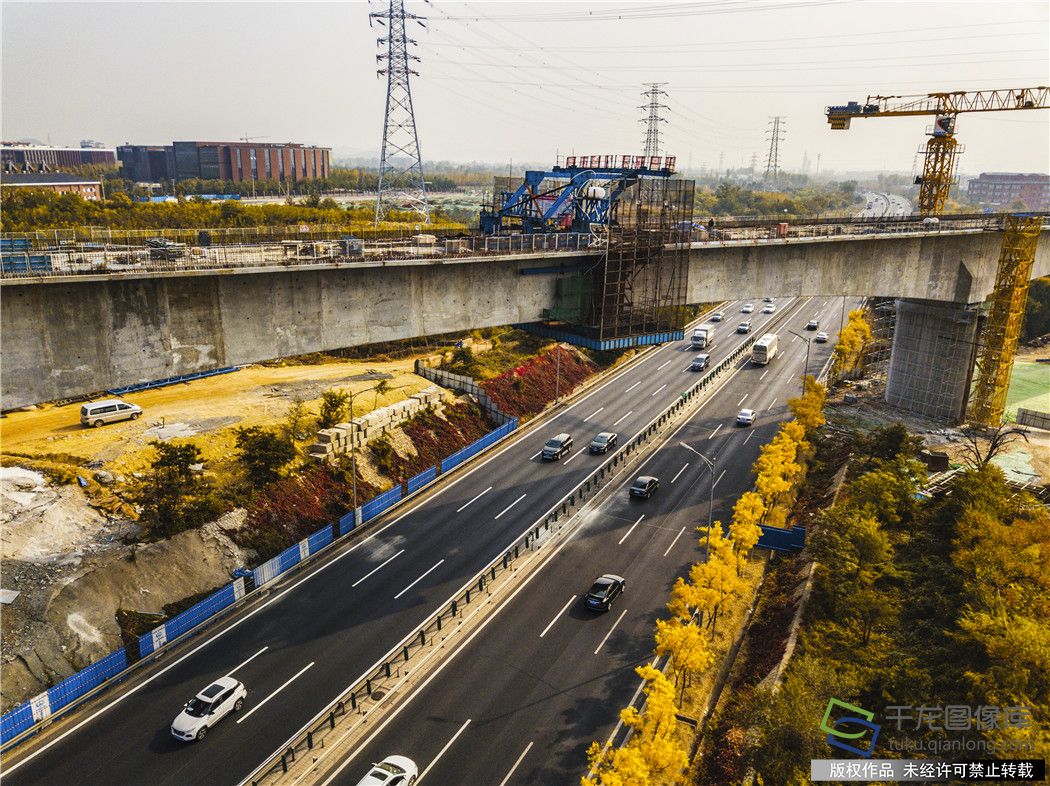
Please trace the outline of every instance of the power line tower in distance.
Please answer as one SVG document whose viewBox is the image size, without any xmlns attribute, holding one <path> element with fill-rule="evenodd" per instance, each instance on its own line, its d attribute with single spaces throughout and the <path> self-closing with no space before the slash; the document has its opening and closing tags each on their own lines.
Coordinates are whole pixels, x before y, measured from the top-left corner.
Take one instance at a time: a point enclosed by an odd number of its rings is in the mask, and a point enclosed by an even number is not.
<svg viewBox="0 0 1050 786">
<path fill-rule="evenodd" d="M 638 108 L 647 111 L 647 116 L 638 121 L 646 124 L 646 130 L 643 150 L 646 158 L 659 155 L 659 123 L 668 121 L 660 115 L 660 109 L 666 110 L 669 108 L 660 102 L 661 96 L 667 96 L 666 92 L 660 88 L 668 83 L 646 83 L 650 88 L 641 94 L 649 99 L 648 103 Z"/>
<path fill-rule="evenodd" d="M 770 144 L 767 159 L 767 164 L 764 177 L 765 181 L 776 184 L 778 180 L 780 165 L 779 147 L 783 139 L 786 131 L 784 122 L 786 118 L 782 116 L 772 116 L 769 121 L 767 133 L 767 138 Z"/>
<path fill-rule="evenodd" d="M 417 42 L 407 35 L 406 22 L 414 21 L 425 28 L 424 17 L 405 11 L 404 0 L 389 0 L 385 10 L 369 12 L 369 21 L 386 28 L 386 35 L 378 38 L 376 42 L 387 50 L 376 55 L 382 67 L 377 70 L 377 75 L 387 77 L 386 105 L 380 161 L 380 172 L 376 203 L 375 223 L 379 223 L 385 215 L 384 196 L 387 202 L 395 199 L 420 215 L 424 223 L 429 223 L 430 214 L 410 85 L 410 75 L 419 76 L 419 72 L 411 67 L 412 62 L 420 62 L 420 58 L 409 50 Z"/>
</svg>

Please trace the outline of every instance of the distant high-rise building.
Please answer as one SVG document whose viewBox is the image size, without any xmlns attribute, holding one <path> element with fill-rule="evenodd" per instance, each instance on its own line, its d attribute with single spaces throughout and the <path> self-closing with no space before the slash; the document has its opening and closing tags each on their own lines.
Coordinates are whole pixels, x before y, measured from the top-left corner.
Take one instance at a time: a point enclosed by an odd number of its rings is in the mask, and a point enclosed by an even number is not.
<svg viewBox="0 0 1050 786">
<path fill-rule="evenodd" d="M 1040 211 L 1050 210 L 1050 175 L 1042 174 L 1004 173 L 983 173 L 967 183 L 967 194 L 970 200 L 986 207 L 999 208 L 1007 208 L 1019 201 L 1029 210 Z"/>
</svg>

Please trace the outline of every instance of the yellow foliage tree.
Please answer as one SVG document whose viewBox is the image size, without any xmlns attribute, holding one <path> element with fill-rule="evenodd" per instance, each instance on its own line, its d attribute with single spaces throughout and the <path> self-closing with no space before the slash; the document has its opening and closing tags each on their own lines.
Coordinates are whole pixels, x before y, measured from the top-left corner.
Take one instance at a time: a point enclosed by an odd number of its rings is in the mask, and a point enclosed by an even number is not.
<svg viewBox="0 0 1050 786">
<path fill-rule="evenodd" d="M 683 700 L 685 690 L 690 683 L 693 676 L 707 670 L 713 662 L 714 654 L 697 624 L 676 618 L 668 620 L 658 620 L 655 637 L 657 654 L 666 654 L 670 656 L 670 664 L 674 677 L 675 686 L 679 692 L 679 704 Z"/>
<path fill-rule="evenodd" d="M 638 746 L 633 745 L 612 749 L 605 749 L 600 742 L 594 741 L 588 749 L 588 758 L 591 770 L 595 775 L 594 779 L 583 775 L 580 786 L 648 786 L 651 782 L 651 774 L 642 751 Z"/>
<path fill-rule="evenodd" d="M 729 529 L 729 533 L 737 558 L 737 568 L 738 576 L 741 571 L 743 563 L 749 555 L 761 536 L 761 529 L 758 525 L 765 513 L 765 508 L 760 495 L 754 492 L 745 492 L 738 500 L 734 507 L 732 524 Z"/>
<path fill-rule="evenodd" d="M 804 391 L 801 397 L 789 399 L 787 403 L 795 418 L 803 427 L 806 432 L 810 432 L 822 425 L 825 421 L 823 414 L 826 392 L 825 386 L 818 382 L 812 375 L 805 377 Z"/>
<path fill-rule="evenodd" d="M 852 374 L 860 369 L 866 347 L 871 343 L 873 335 L 866 313 L 862 310 L 853 310 L 849 314 L 847 323 L 840 332 L 833 355 L 832 365 L 830 372 L 832 377 L 837 378 L 844 374 Z"/>
</svg>

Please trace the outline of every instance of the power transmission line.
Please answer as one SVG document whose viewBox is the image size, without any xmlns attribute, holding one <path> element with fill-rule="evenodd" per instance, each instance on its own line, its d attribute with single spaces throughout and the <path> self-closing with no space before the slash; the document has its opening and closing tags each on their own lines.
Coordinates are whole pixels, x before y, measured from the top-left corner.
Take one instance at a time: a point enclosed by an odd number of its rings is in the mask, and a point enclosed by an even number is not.
<svg viewBox="0 0 1050 786">
<path fill-rule="evenodd" d="M 397 189 L 397 199 L 419 214 L 425 223 L 429 223 L 430 214 L 410 86 L 410 75 L 420 76 L 410 65 L 411 61 L 419 62 L 420 58 L 408 50 L 417 43 L 407 35 L 406 21 L 411 20 L 425 28 L 424 18 L 404 10 L 404 0 L 390 0 L 386 11 L 370 12 L 369 19 L 386 28 L 386 36 L 377 38 L 378 45 L 386 45 L 386 52 L 377 55 L 377 61 L 384 66 L 376 71 L 379 76 L 387 75 L 386 103 L 375 219 L 377 225 L 384 217 L 384 190 Z M 395 158 L 400 156 L 401 160 L 395 164 Z"/>
<path fill-rule="evenodd" d="M 767 138 L 770 143 L 764 180 L 776 184 L 778 179 L 780 164 L 779 146 L 783 140 L 785 132 L 783 116 L 774 116 L 770 118 Z"/>
<path fill-rule="evenodd" d="M 643 142 L 644 148 L 644 155 L 647 160 L 651 157 L 659 155 L 659 123 L 668 121 L 660 115 L 660 110 L 669 108 L 660 102 L 660 97 L 668 94 L 659 88 L 668 83 L 647 83 L 650 88 L 641 94 L 649 99 L 648 103 L 638 108 L 647 111 L 647 117 L 639 120 L 646 124 L 646 131 Z"/>
</svg>

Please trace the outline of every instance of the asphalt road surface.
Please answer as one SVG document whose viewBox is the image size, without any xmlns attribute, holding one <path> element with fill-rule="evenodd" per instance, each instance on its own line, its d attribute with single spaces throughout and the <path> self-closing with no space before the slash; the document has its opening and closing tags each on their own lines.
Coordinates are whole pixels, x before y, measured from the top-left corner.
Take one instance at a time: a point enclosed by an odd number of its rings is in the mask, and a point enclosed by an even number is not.
<svg viewBox="0 0 1050 786">
<path fill-rule="evenodd" d="M 685 341 L 666 344 L 596 387 L 541 428 L 492 453 L 355 544 L 341 546 L 309 568 L 278 584 L 266 597 L 183 644 L 17 749 L 4 765 L 4 784 L 237 784 L 363 674 L 476 573 L 522 534 L 548 507 L 585 477 L 602 458 L 585 454 L 588 441 L 601 430 L 613 430 L 630 439 L 697 378 L 686 370 L 695 353 Z M 201 743 L 182 743 L 170 736 L 169 725 L 184 703 L 214 679 L 228 674 L 246 683 L 249 695 L 243 712 L 225 719 Z M 715 364 L 747 338 L 734 333 L 741 302 L 730 304 L 710 356 Z M 562 430 L 575 435 L 575 452 L 558 463 L 541 463 L 537 457 L 543 442 Z M 755 334 L 778 315 L 752 314 Z M 809 305 L 792 321 L 802 325 L 814 309 Z M 798 307 L 798 301 L 782 300 L 777 312 Z M 756 448 L 765 427 L 760 424 L 752 443 Z"/>
<path fill-rule="evenodd" d="M 636 696 L 640 682 L 632 669 L 652 657 L 654 621 L 663 615 L 673 581 L 704 555 L 694 529 L 707 521 L 710 475 L 707 466 L 681 442 L 715 460 L 714 518 L 728 523 L 736 498 L 753 485 L 751 466 L 761 446 L 773 437 L 781 421 L 791 417 L 785 401 L 799 394 L 807 344 L 787 331 L 813 336 L 803 325 L 814 317 L 831 333 L 841 316 L 842 298 L 803 300 L 804 304 L 779 332 L 781 352 L 765 367 L 742 361 L 740 372 L 719 390 L 615 491 L 546 562 L 511 593 L 506 604 L 478 635 L 457 645 L 456 655 L 405 699 L 335 770 L 326 783 L 353 786 L 372 763 L 394 753 L 415 759 L 422 774 L 419 786 L 573 784 L 587 771 L 585 750 L 593 740 L 606 741 L 612 732 L 620 709 Z M 628 586 L 607 614 L 594 614 L 581 605 L 592 580 L 605 572 L 624 576 Z M 662 484 L 650 500 L 629 499 L 627 487 L 637 474 L 656 475 Z M 810 372 L 816 374 L 829 360 L 832 344 L 811 344 Z M 757 409 L 759 418 L 753 427 L 735 427 L 735 416 L 742 407 Z"/>
</svg>

